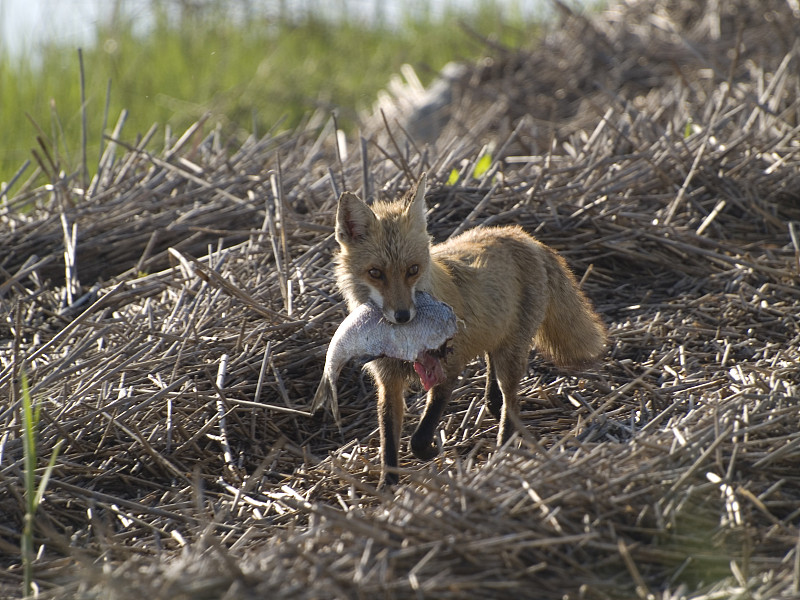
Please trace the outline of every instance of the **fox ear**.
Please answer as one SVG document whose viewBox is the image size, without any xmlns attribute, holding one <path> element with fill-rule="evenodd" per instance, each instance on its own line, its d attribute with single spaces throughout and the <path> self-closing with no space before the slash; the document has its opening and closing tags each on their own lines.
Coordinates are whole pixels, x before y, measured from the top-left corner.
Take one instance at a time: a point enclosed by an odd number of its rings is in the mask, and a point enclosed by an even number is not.
<svg viewBox="0 0 800 600">
<path fill-rule="evenodd" d="M 426 208 L 425 195 L 427 191 L 427 178 L 426 173 L 423 172 L 415 187 L 411 191 L 411 195 L 406 210 L 407 213 L 415 215 L 424 223 L 426 222 Z"/>
<path fill-rule="evenodd" d="M 372 210 L 357 196 L 350 192 L 343 192 L 340 197 L 338 203 L 335 231 L 336 238 L 340 245 L 349 245 L 365 238 L 371 225 L 376 219 Z"/>
</svg>

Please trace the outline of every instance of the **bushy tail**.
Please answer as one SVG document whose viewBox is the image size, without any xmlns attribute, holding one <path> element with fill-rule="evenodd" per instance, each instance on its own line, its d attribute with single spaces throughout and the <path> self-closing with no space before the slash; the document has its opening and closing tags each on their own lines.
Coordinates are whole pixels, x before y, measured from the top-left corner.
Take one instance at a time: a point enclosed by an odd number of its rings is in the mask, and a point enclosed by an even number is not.
<svg viewBox="0 0 800 600">
<path fill-rule="evenodd" d="M 581 291 L 575 278 L 561 256 L 547 247 L 546 266 L 550 296 L 544 320 L 534 337 L 535 348 L 559 366 L 581 366 L 598 358 L 605 349 L 607 338 L 606 329 L 585 294 Z"/>
<path fill-rule="evenodd" d="M 324 373 L 314 397 L 310 410 L 312 414 L 316 413 L 323 405 L 330 404 L 332 413 L 338 428 L 341 430 L 341 419 L 339 410 L 337 393 L 335 383 L 327 373 Z"/>
</svg>

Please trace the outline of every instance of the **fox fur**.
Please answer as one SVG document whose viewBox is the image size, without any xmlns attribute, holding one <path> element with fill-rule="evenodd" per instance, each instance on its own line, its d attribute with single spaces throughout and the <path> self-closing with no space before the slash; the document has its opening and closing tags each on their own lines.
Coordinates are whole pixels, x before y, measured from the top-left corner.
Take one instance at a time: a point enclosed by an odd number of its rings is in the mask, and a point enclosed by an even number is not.
<svg viewBox="0 0 800 600">
<path fill-rule="evenodd" d="M 490 412 L 499 420 L 498 445 L 507 441 L 519 420 L 518 384 L 526 371 L 531 346 L 558 366 L 578 366 L 594 360 L 604 351 L 607 331 L 561 256 L 517 226 L 475 228 L 434 246 L 427 230 L 425 197 L 426 179 L 425 174 L 401 200 L 367 205 L 354 194 L 345 191 L 338 201 L 335 234 L 340 247 L 336 267 L 337 284 L 351 310 L 371 299 L 391 323 L 406 323 L 415 317 L 414 292 L 422 290 L 453 307 L 460 324 L 452 342 L 452 351 L 440 360 L 444 376 L 431 383 L 425 408 L 410 444 L 413 454 L 428 461 L 439 453 L 434 434 L 459 376 L 469 361 L 483 354 L 487 367 L 485 397 Z M 399 446 L 407 385 L 415 379 L 415 368 L 408 362 L 382 357 L 367 365 L 377 385 L 383 473 L 383 481 L 396 484 Z"/>
</svg>

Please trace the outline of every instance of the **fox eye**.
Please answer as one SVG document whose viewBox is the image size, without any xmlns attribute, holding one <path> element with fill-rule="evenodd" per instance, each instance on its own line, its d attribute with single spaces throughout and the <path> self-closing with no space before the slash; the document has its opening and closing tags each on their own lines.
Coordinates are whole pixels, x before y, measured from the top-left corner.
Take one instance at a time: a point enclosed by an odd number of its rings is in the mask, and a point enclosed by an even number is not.
<svg viewBox="0 0 800 600">
<path fill-rule="evenodd" d="M 377 268 L 370 268 L 368 272 L 369 276 L 374 279 L 380 279 L 384 276 L 381 270 Z"/>
<path fill-rule="evenodd" d="M 416 275 L 419 271 L 419 265 L 415 264 L 408 268 L 407 275 L 408 276 L 412 276 Z"/>
</svg>

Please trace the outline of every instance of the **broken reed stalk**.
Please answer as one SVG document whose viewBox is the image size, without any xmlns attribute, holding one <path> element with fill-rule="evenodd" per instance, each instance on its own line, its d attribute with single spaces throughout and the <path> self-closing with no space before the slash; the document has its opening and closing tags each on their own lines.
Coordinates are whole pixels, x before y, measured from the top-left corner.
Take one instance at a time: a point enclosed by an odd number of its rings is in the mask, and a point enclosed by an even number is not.
<svg viewBox="0 0 800 600">
<path fill-rule="evenodd" d="M 41 597 L 88 596 L 113 588 L 120 598 L 244 595 L 277 597 L 532 597 L 722 597 L 746 591 L 761 598 L 796 595 L 800 443 L 798 242 L 800 155 L 796 147 L 795 50 L 781 46 L 798 22 L 785 3 L 769 5 L 781 18 L 767 19 L 761 2 L 742 0 L 713 9 L 681 0 L 619 4 L 592 18 L 571 14 L 535 49 L 506 52 L 473 66 L 454 85 L 450 113 L 429 147 L 407 139 L 414 109 L 398 85 L 362 123 L 362 151 L 342 153 L 336 125 L 248 140 L 237 147 L 198 124 L 155 150 L 155 127 L 136 145 L 120 139 L 122 115 L 88 194 L 69 176 L 61 183 L 67 202 L 52 204 L 52 188 L 30 188 L 0 209 L 9 226 L 0 231 L 0 314 L 15 315 L 0 322 L 0 397 L 10 397 L 16 356 L 27 355 L 41 412 L 41 447 L 66 439 L 39 512 L 43 550 L 35 565 Z M 426 464 L 402 452 L 399 490 L 376 490 L 380 466 L 372 384 L 354 364 L 340 377 L 341 435 L 328 415 L 307 415 L 329 340 L 346 311 L 335 289 L 331 260 L 336 196 L 344 188 L 388 199 L 404 192 L 422 169 L 430 173 L 429 230 L 437 241 L 464 227 L 519 224 L 564 255 L 611 330 L 610 352 L 598 365 L 581 372 L 561 373 L 534 355 L 520 389 L 524 435 L 497 451 L 495 423 L 482 400 L 485 370 L 479 360 L 466 370 L 441 423 L 442 455 Z M 0 480 L 9 491 L 19 488 L 24 448 L 17 434 L 18 403 L 0 403 Z M 83 286 L 64 307 L 66 230 L 79 232 L 72 256 Z M 0 498 L 4 531 L 17 532 L 25 511 L 14 492 Z M 470 174 L 490 147 L 493 167 L 477 180 Z M 425 399 L 416 391 L 407 399 L 410 425 Z M 0 573 L 0 586 L 19 585 L 14 567 Z M 113 578 L 92 564 L 100 555 L 112 562 Z M 42 148 L 39 162 L 52 175 L 54 161 Z"/>
<path fill-rule="evenodd" d="M 226 413 L 225 400 L 222 392 L 224 385 L 227 368 L 228 358 L 228 354 L 223 354 L 220 360 L 215 385 L 219 396 L 216 402 L 217 416 L 219 427 L 219 439 L 223 449 L 223 454 L 225 462 L 228 466 L 234 466 L 233 455 L 228 438 L 226 423 Z"/>
<path fill-rule="evenodd" d="M 88 127 L 85 73 L 82 48 L 78 48 L 78 56 L 80 79 L 79 81 L 81 108 L 81 186 L 85 194 L 89 184 L 88 163 L 87 145 L 88 143 Z"/>
</svg>

